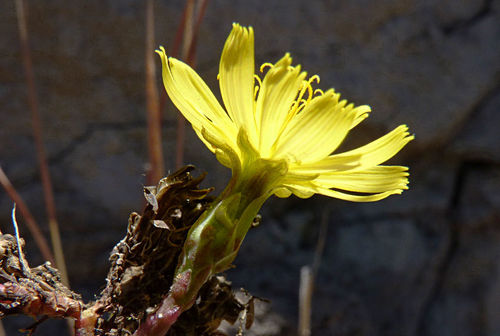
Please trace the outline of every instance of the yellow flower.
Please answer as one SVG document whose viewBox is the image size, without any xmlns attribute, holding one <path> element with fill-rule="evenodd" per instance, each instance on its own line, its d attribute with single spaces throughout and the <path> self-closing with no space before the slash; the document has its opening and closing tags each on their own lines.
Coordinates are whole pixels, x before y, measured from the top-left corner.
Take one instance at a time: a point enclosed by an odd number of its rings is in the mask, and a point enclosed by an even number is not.
<svg viewBox="0 0 500 336">
<path fill-rule="evenodd" d="M 162 60 L 164 84 L 169 97 L 190 123 L 199 137 L 216 156 L 222 164 L 232 169 L 234 180 L 256 180 L 263 185 L 257 196 L 265 193 L 287 198 L 292 193 L 302 198 L 309 197 L 316 193 L 351 201 L 376 201 L 393 194 L 400 194 L 407 186 L 407 167 L 380 165 L 392 157 L 412 139 L 405 124 L 400 126 L 384 136 L 362 147 L 342 153 L 333 153 L 340 145 L 350 130 L 367 117 L 371 109 L 366 105 L 356 107 L 345 100 L 340 100 L 340 94 L 331 89 L 324 92 L 311 86 L 314 81 L 320 82 L 317 75 L 308 78 L 306 72 L 302 71 L 300 65 L 292 66 L 292 60 L 288 52 L 275 64 L 266 63 L 261 66 L 260 71 L 268 70 L 262 78 L 255 74 L 253 29 L 233 24 L 233 28 L 225 44 L 220 61 L 219 80 L 221 94 L 226 110 L 221 106 L 206 84 L 193 69 L 181 61 L 167 56 L 163 48 L 157 51 Z"/>
<path fill-rule="evenodd" d="M 172 101 L 189 121 L 200 138 L 224 165 L 231 168 L 233 176 L 227 187 L 210 205 L 190 227 L 178 261 L 172 286 L 157 310 L 144 320 L 134 335 L 164 335 L 182 312 L 187 310 L 195 301 L 202 286 L 210 276 L 229 268 L 237 255 L 242 242 L 260 208 L 270 195 L 287 197 L 293 193 L 300 197 L 309 197 L 316 193 L 351 201 L 375 201 L 407 189 L 407 168 L 400 166 L 384 166 L 380 164 L 392 157 L 412 139 L 403 124 L 386 135 L 364 146 L 344 153 L 332 154 L 342 142 L 349 131 L 367 117 L 371 109 L 366 105 L 355 107 L 344 100 L 332 89 L 325 92 L 312 88 L 313 81 L 320 81 L 318 76 L 307 77 L 299 65 L 293 67 L 290 55 L 286 54 L 275 64 L 265 63 L 259 70 L 269 68 L 262 79 L 254 73 L 254 38 L 252 29 L 233 24 L 233 28 L 225 44 L 220 61 L 219 78 L 221 94 L 226 110 L 219 103 L 207 86 L 194 70 L 179 60 L 168 58 L 163 47 L 158 52 L 162 60 L 162 75 L 166 90 Z"/>
</svg>

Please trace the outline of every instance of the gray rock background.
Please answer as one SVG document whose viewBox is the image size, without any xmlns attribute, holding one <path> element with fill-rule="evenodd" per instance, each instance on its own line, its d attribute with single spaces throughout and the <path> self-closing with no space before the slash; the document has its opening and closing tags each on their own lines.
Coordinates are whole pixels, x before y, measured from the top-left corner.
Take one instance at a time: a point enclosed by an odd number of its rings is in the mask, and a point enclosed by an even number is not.
<svg viewBox="0 0 500 336">
<path fill-rule="evenodd" d="M 328 236 L 313 300 L 313 335 L 500 336 L 500 0 L 394 0 L 280 1 L 211 0 L 201 30 L 197 56 L 199 74 L 217 91 L 215 80 L 220 53 L 232 21 L 255 27 L 257 63 L 277 60 L 286 50 L 311 74 L 320 74 L 322 88 L 334 87 L 353 103 L 372 105 L 372 115 L 349 136 L 347 147 L 365 143 L 406 122 L 417 138 L 391 162 L 411 166 L 411 188 L 402 195 L 372 204 L 354 204 L 318 196 L 305 201 L 294 198 L 270 200 L 263 209 L 263 225 L 249 233 L 233 270 L 227 273 L 237 288 L 242 285 L 256 295 L 270 299 L 273 304 L 264 307 L 255 330 L 246 335 L 294 335 L 296 328 L 300 266 L 312 263 L 321 214 L 329 210 Z M 147 157 L 145 126 L 144 71 L 144 1 L 70 1 L 29 1 L 29 30 L 44 129 L 63 240 L 72 286 L 89 300 L 104 282 L 110 248 L 123 236 L 129 212 L 142 208 L 141 190 Z M 0 1 L 0 163 L 41 224 L 46 220 L 38 174 L 19 47 L 14 1 Z M 185 161 L 209 173 L 206 184 L 222 189 L 229 176 L 189 129 Z M 156 43 L 171 47 L 184 1 L 156 1 Z M 164 114 L 163 133 L 166 167 L 174 169 L 175 111 L 171 105 Z M 0 190 L 0 227 L 3 232 L 12 232 L 10 221 L 11 201 Z M 35 335 L 65 334 L 65 324 L 57 321 L 41 325 Z M 15 329 L 31 323 L 25 319 L 8 318 L 4 323 L 10 335 L 16 335 Z M 28 255 L 32 264 L 43 262 L 24 227 L 22 233 L 28 240 Z"/>
</svg>

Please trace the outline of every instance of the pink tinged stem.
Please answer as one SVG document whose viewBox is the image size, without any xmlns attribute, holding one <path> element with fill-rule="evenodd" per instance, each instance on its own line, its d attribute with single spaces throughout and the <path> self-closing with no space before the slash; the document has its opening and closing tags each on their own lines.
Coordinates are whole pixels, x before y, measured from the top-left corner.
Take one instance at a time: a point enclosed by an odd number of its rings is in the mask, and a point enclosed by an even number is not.
<svg viewBox="0 0 500 336">
<path fill-rule="evenodd" d="M 163 302 L 162 304 L 155 314 L 147 317 L 147 318 L 140 326 L 134 334 L 134 336 L 164 336 L 175 322 L 180 315 L 182 311 L 180 306 L 176 305 L 174 299 L 169 295 Z"/>
<path fill-rule="evenodd" d="M 162 302 L 162 303 L 155 313 L 147 317 L 146 319 L 139 327 L 133 335 L 136 336 L 164 336 L 176 321 L 183 311 L 187 310 L 192 304 L 197 295 L 197 291 L 194 292 L 189 290 L 191 286 L 191 271 L 187 271 L 177 275 L 167 297 Z M 195 297 L 187 301 L 185 300 L 190 293 Z"/>
</svg>

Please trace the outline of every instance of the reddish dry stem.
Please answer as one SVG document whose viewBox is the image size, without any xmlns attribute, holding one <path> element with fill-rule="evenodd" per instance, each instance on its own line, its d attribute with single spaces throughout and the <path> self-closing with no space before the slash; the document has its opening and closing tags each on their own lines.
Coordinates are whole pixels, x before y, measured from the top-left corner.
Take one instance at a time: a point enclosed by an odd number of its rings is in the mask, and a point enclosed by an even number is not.
<svg viewBox="0 0 500 336">
<path fill-rule="evenodd" d="M 202 20 L 205 14 L 208 1 L 206 0 L 199 0 L 196 6 L 199 9 L 195 20 L 194 21 L 195 11 L 194 0 L 187 0 L 184 9 L 182 18 L 177 30 L 174 44 L 172 52 L 172 57 L 177 57 L 182 42 L 183 45 L 181 58 L 187 62 L 190 66 L 194 68 L 195 63 L 196 45 L 199 31 Z M 182 166 L 184 161 L 185 143 L 185 118 L 180 114 L 178 114 L 177 127 L 175 165 L 178 168 Z M 166 94 L 164 91 L 162 97 L 161 107 L 163 110 L 166 100 Z"/>
<path fill-rule="evenodd" d="M 149 161 L 151 166 L 147 178 L 148 185 L 156 184 L 161 178 L 164 172 L 164 164 L 161 139 L 161 117 L 158 94 L 157 88 L 155 83 L 155 79 L 154 48 L 154 0 L 148 0 L 146 4 L 146 34 L 145 57 L 146 83 L 145 82 L 147 107 L 148 137 Z"/>
<path fill-rule="evenodd" d="M 187 2 L 184 8 L 182 16 L 177 29 L 173 45 L 172 50 L 170 54 L 173 57 L 178 57 L 178 54 L 182 40 L 187 12 Z M 167 94 L 165 90 L 161 90 L 160 105 L 160 111 L 163 111 L 165 107 L 167 100 Z"/>
<path fill-rule="evenodd" d="M 190 66 L 194 68 L 195 66 L 195 59 L 197 47 L 197 42 L 199 34 L 201 24 L 205 15 L 208 2 L 208 0 L 199 0 L 199 8 L 197 18 L 194 26 L 191 44 L 189 47 L 187 57 L 187 61 Z"/>
<path fill-rule="evenodd" d="M 182 30 L 182 48 L 181 59 L 186 60 L 188 53 L 190 47 L 193 41 L 192 37 L 193 31 L 194 2 L 194 0 L 186 0 L 186 4 L 184 10 L 182 22 L 183 25 Z M 177 118 L 176 146 L 175 165 L 176 169 L 178 169 L 183 165 L 185 148 L 185 119 L 182 114 L 178 113 Z M 180 37 L 176 35 L 176 43 L 178 37 Z M 178 30 L 181 31 L 180 27 Z"/>
<path fill-rule="evenodd" d="M 192 43 L 193 31 L 193 26 L 195 9 L 195 5 L 194 0 L 186 0 L 186 14 L 183 32 L 183 41 L 182 45 L 181 58 L 185 61 L 187 61 L 187 57 L 189 49 Z"/>
</svg>

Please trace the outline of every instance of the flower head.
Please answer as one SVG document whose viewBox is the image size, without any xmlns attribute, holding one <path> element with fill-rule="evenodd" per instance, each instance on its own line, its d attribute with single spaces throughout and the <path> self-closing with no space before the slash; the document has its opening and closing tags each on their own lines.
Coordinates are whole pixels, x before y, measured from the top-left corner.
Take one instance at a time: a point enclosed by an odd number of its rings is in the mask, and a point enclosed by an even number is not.
<svg viewBox="0 0 500 336">
<path fill-rule="evenodd" d="M 233 28 L 225 44 L 220 61 L 219 80 L 221 94 L 225 109 L 220 104 L 205 83 L 192 68 L 177 59 L 167 56 L 163 48 L 157 51 L 162 60 L 162 76 L 167 93 L 173 102 L 191 124 L 196 133 L 222 164 L 232 169 L 234 180 L 247 181 L 246 185 L 257 183 L 261 186 L 257 194 L 275 194 L 280 197 L 287 197 L 292 194 L 305 198 L 316 193 L 351 201 L 376 201 L 407 189 L 407 167 L 380 165 L 392 157 L 412 139 L 405 124 L 400 126 L 384 136 L 364 146 L 342 153 L 334 153 L 350 130 L 367 117 L 371 109 L 368 105 L 357 106 L 340 99 L 340 94 L 331 89 L 326 91 L 313 88 L 314 81 L 319 82 L 319 76 L 308 77 L 299 65 L 292 66 L 292 59 L 287 52 L 276 64 L 266 63 L 260 67 L 260 72 L 267 70 L 262 78 L 255 73 L 253 28 L 233 24 Z"/>
</svg>

